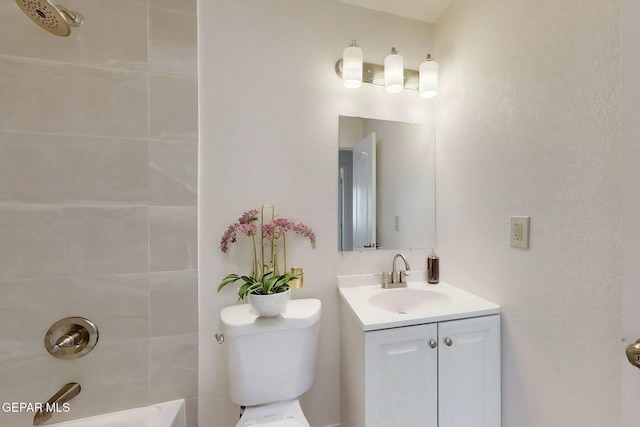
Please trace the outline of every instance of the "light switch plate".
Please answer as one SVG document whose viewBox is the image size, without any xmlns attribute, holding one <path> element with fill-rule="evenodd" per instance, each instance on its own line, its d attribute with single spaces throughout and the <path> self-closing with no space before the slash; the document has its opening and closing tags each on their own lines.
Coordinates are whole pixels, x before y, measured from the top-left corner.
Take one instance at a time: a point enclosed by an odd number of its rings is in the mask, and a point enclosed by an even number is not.
<svg viewBox="0 0 640 427">
<path fill-rule="evenodd" d="M 530 217 L 526 216 L 511 216 L 510 219 L 510 246 L 516 248 L 529 249 L 529 227 Z"/>
</svg>

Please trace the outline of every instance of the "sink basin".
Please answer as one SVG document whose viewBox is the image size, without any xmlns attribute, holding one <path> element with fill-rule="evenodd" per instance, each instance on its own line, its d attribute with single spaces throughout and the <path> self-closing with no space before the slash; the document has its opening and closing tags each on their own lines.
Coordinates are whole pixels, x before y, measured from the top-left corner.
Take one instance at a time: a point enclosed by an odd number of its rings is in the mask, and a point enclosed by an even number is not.
<svg viewBox="0 0 640 427">
<path fill-rule="evenodd" d="M 422 311 L 428 310 L 429 306 L 435 305 L 440 306 L 453 302 L 450 297 L 441 293 L 423 289 L 407 288 L 400 288 L 398 289 L 393 289 L 371 296 L 368 300 L 369 304 L 380 310 L 400 314 L 411 314 Z"/>
<path fill-rule="evenodd" d="M 500 313 L 500 306 L 442 282 L 438 284 L 428 284 L 426 280 L 426 272 L 415 272 L 410 277 L 406 288 L 388 289 L 380 288 L 381 275 L 367 274 L 338 276 L 338 289 L 341 300 L 341 315 L 354 317 L 363 331 L 370 331 L 436 322 L 491 315 Z"/>
</svg>

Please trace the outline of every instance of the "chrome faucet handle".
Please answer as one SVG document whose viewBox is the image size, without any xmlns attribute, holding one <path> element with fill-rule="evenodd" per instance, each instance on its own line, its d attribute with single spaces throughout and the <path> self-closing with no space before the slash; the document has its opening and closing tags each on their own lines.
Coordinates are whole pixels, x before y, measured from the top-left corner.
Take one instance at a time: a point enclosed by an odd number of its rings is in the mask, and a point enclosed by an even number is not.
<svg viewBox="0 0 640 427">
<path fill-rule="evenodd" d="M 54 353 L 66 348 L 70 348 L 79 346 L 83 341 L 83 334 L 79 331 L 72 331 L 60 337 L 51 347 L 51 351 Z"/>
<path fill-rule="evenodd" d="M 400 283 L 407 283 L 407 279 L 406 278 L 410 275 L 406 272 L 408 271 L 402 270 L 404 271 L 400 271 Z"/>
<path fill-rule="evenodd" d="M 390 283 L 392 283 L 392 272 L 388 271 L 383 271 L 382 274 L 382 286 L 383 288 Z"/>
</svg>

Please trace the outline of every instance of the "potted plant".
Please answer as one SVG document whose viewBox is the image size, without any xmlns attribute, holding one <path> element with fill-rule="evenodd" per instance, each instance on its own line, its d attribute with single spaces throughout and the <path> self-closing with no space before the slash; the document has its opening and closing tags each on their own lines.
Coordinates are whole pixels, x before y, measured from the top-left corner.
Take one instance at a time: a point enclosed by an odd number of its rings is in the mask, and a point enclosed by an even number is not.
<svg viewBox="0 0 640 427">
<path fill-rule="evenodd" d="M 228 253 L 230 243 L 235 243 L 240 235 L 251 237 L 253 245 L 253 266 L 251 275 L 240 275 L 233 273 L 226 276 L 218 287 L 218 293 L 227 285 L 240 281 L 241 283 L 238 293 L 240 301 L 247 296 L 250 303 L 262 317 L 269 317 L 278 315 L 286 304 L 290 296 L 290 283 L 300 278 L 302 273 L 287 273 L 286 232 L 293 232 L 306 237 L 310 240 L 312 248 L 316 248 L 316 238 L 314 233 L 309 227 L 302 223 L 296 223 L 285 218 L 275 216 L 275 207 L 271 205 L 271 221 L 265 222 L 263 205 L 260 211 L 254 209 L 245 212 L 235 223 L 231 224 L 223 234 L 220 243 L 220 248 L 223 253 Z M 278 255 L 281 248 L 284 264 L 284 270 L 280 271 Z"/>
</svg>

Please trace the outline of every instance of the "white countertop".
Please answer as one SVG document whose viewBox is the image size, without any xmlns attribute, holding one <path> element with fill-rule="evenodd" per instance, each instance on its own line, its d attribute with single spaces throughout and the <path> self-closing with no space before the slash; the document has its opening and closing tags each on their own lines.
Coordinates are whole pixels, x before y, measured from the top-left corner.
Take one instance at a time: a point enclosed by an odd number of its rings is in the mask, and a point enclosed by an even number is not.
<svg viewBox="0 0 640 427">
<path fill-rule="evenodd" d="M 500 314 L 500 306 L 489 301 L 442 282 L 436 285 L 428 284 L 423 278 L 427 276 L 421 272 L 412 272 L 412 276 L 418 279 L 409 280 L 407 288 L 389 289 L 381 288 L 381 274 L 366 274 L 342 276 L 338 276 L 338 288 L 341 299 L 350 310 L 363 330 L 368 331 L 444 321 L 497 314 Z M 378 308 L 372 301 L 390 307 L 386 309 Z M 416 296 L 424 296 L 425 302 L 421 303 Z M 406 305 L 407 309 L 401 309 Z"/>
</svg>

